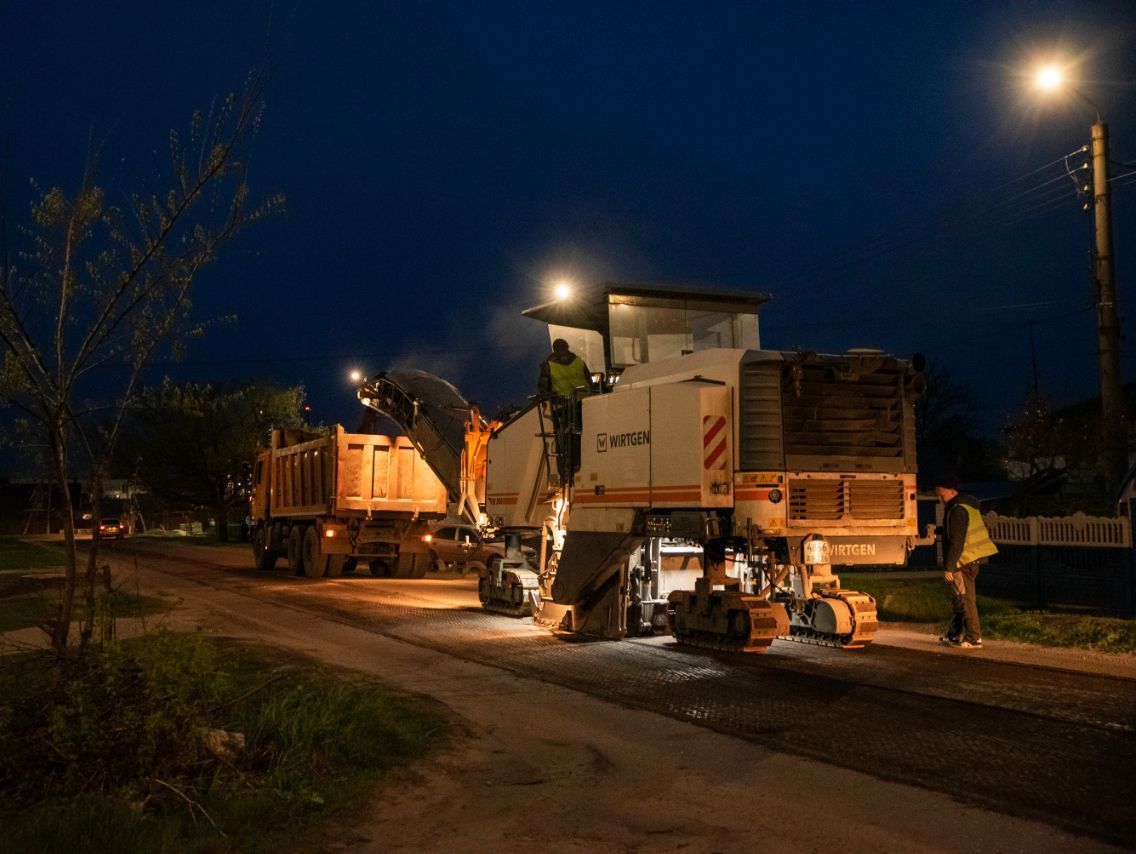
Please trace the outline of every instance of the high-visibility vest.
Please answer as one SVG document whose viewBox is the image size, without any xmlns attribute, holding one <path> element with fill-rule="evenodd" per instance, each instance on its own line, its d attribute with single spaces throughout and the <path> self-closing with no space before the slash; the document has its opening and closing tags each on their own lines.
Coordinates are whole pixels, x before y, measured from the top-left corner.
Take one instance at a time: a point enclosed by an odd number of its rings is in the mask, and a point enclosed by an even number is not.
<svg viewBox="0 0 1136 854">
<path fill-rule="evenodd" d="M 963 549 L 958 562 L 960 567 L 991 556 L 999 552 L 990 537 L 979 510 L 967 504 L 959 504 L 966 512 L 968 516 L 968 524 Z"/>
<path fill-rule="evenodd" d="M 552 357 L 548 361 L 552 391 L 563 399 L 570 399 L 574 390 L 579 387 L 589 385 L 589 379 L 583 360 L 577 355 L 570 363 L 562 364 Z"/>
</svg>

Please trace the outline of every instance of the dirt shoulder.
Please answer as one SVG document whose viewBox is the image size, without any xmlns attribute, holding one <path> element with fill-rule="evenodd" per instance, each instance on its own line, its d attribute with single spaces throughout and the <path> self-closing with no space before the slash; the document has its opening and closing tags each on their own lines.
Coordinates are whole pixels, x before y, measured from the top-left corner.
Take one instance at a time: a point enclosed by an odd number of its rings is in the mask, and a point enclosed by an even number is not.
<svg viewBox="0 0 1136 854">
<path fill-rule="evenodd" d="M 1136 680 L 1136 653 L 1109 653 L 1068 647 L 1050 647 L 1005 640 L 988 640 L 980 650 L 962 650 L 945 646 L 939 642 L 937 626 L 933 624 L 891 622 L 881 624 L 876 643 L 885 646 L 893 646 L 931 654 L 942 654 L 1086 673 L 1096 675 Z"/>
</svg>

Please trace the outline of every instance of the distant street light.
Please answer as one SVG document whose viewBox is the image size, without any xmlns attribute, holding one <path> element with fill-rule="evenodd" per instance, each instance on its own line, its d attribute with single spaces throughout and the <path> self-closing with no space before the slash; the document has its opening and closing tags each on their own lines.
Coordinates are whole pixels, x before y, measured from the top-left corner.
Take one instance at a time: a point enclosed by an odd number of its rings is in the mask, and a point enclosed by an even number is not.
<svg viewBox="0 0 1136 854">
<path fill-rule="evenodd" d="M 566 280 L 561 280 L 554 285 L 554 294 L 556 299 L 562 301 L 568 299 L 572 294 L 572 284 Z"/>
<path fill-rule="evenodd" d="M 359 382 L 363 379 L 363 375 L 361 371 L 357 369 L 350 371 L 349 376 L 352 382 Z"/>
<path fill-rule="evenodd" d="M 1047 92 L 1070 91 L 1091 108 L 1097 118 L 1091 129 L 1091 150 L 1095 245 L 1094 270 L 1098 323 L 1098 364 L 1101 405 L 1101 424 L 1105 479 L 1109 488 L 1116 488 L 1128 472 L 1128 452 L 1120 359 L 1120 330 L 1116 304 L 1111 213 L 1109 191 L 1109 141 L 1107 124 L 1103 120 L 1099 107 L 1082 92 L 1066 83 L 1064 74 L 1059 67 L 1051 65 L 1041 69 L 1036 76 L 1037 87 Z"/>
</svg>

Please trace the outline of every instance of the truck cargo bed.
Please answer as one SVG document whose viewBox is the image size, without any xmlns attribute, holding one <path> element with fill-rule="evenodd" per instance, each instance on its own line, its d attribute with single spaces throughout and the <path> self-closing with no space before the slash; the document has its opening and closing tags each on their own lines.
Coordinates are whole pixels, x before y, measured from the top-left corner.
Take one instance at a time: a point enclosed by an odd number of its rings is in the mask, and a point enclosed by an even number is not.
<svg viewBox="0 0 1136 854">
<path fill-rule="evenodd" d="M 273 517 L 331 515 L 370 515 L 389 512 L 444 515 L 446 511 L 446 489 L 407 437 L 347 433 L 337 424 L 334 434 L 283 446 L 283 431 L 274 431 L 271 454 L 271 481 L 270 512 Z"/>
</svg>

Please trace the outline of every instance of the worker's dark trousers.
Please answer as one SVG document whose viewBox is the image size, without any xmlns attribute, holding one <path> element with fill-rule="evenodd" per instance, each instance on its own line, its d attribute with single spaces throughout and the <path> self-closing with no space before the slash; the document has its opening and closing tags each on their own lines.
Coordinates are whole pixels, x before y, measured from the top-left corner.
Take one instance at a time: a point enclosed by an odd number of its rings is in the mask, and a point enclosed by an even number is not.
<svg viewBox="0 0 1136 854">
<path fill-rule="evenodd" d="M 949 637 L 962 639 L 973 642 L 981 639 L 981 630 L 976 599 L 976 579 L 980 565 L 976 562 L 961 567 L 954 573 L 955 581 L 951 585 L 953 611 L 947 633 Z"/>
<path fill-rule="evenodd" d="M 580 465 L 581 447 L 581 436 L 575 429 L 581 419 L 581 402 L 574 403 L 559 397 L 552 401 L 551 409 L 552 421 L 555 434 L 559 473 L 562 483 L 569 483 Z"/>
</svg>

